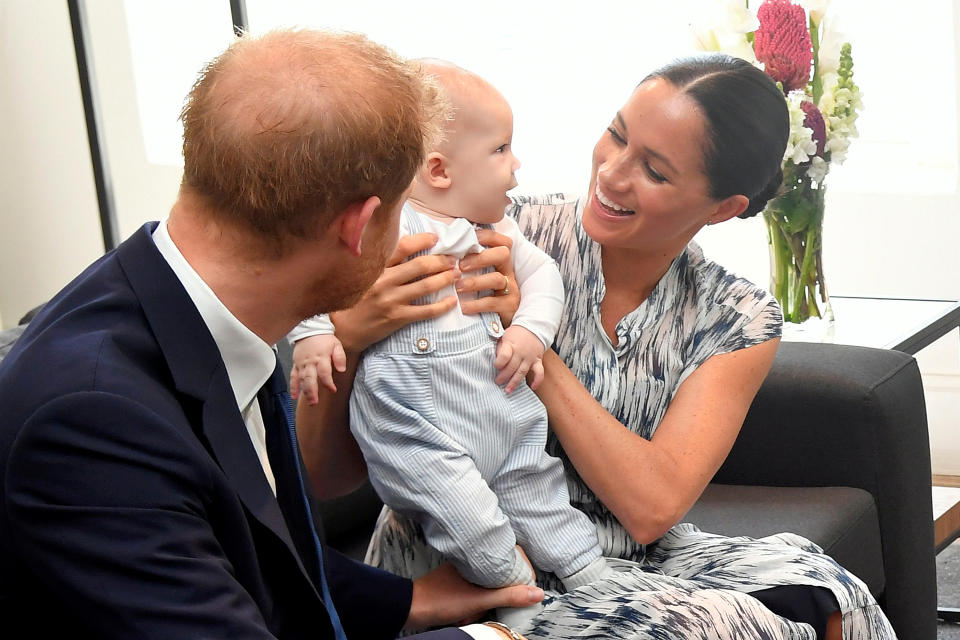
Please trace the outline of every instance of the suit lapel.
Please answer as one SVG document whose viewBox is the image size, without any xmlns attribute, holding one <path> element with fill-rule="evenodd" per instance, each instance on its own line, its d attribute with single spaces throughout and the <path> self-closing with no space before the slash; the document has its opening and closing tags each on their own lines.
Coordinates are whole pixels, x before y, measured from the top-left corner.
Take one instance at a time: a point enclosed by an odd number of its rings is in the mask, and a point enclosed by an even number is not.
<svg viewBox="0 0 960 640">
<path fill-rule="evenodd" d="M 305 578 L 319 598 L 294 544 L 278 503 L 266 479 L 234 397 L 220 352 L 195 306 L 172 270 L 157 249 L 151 237 L 157 223 L 148 223 L 117 249 L 118 259 L 140 302 L 151 328 L 166 359 L 177 390 L 202 402 L 202 432 L 214 458 L 250 514 L 279 537 L 293 556 Z"/>
</svg>

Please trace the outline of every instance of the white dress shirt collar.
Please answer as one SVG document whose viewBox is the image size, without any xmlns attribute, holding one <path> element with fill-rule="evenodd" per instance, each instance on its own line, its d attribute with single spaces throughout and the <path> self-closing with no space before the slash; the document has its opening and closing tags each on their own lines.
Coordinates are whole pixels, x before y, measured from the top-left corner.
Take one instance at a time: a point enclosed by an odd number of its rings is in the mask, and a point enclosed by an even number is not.
<svg viewBox="0 0 960 640">
<path fill-rule="evenodd" d="M 273 372 L 276 365 L 276 356 L 273 348 L 239 321 L 218 298 L 187 261 L 171 239 L 164 219 L 159 223 L 153 234 L 153 239 L 158 249 L 175 273 L 198 310 L 220 351 L 239 409 L 243 412 Z"/>
</svg>

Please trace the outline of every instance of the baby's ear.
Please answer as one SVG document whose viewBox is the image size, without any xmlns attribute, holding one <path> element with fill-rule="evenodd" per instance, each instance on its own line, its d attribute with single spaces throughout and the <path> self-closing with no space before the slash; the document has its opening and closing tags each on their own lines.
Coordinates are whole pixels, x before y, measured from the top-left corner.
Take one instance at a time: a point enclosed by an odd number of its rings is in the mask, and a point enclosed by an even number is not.
<svg viewBox="0 0 960 640">
<path fill-rule="evenodd" d="M 450 188 L 451 180 L 448 170 L 448 166 L 449 162 L 446 156 L 439 152 L 434 151 L 428 154 L 423 166 L 421 173 L 423 183 L 433 188 L 442 189 Z"/>
</svg>

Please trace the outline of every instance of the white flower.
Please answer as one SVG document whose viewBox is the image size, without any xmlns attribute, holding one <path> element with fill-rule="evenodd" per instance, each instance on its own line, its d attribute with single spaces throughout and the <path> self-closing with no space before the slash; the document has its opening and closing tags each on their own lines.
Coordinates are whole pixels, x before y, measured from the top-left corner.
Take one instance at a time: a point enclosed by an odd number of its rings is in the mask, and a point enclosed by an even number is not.
<svg viewBox="0 0 960 640">
<path fill-rule="evenodd" d="M 799 0 L 798 4 L 806 10 L 811 20 L 813 20 L 815 25 L 819 24 L 825 13 L 830 2 L 830 0 Z"/>
<path fill-rule="evenodd" d="M 839 164 L 844 161 L 850 144 L 849 138 L 842 136 L 836 136 L 828 140 L 825 148 L 826 152 L 830 154 L 831 162 Z"/>
<path fill-rule="evenodd" d="M 746 60 L 755 65 L 758 64 L 751 44 L 745 36 L 759 27 L 759 23 L 754 12 L 747 8 L 742 0 L 711 0 L 708 2 L 698 3 L 696 18 L 690 25 L 695 47 L 704 51 L 720 51 Z"/>
<path fill-rule="evenodd" d="M 830 162 L 842 163 L 845 157 L 852 138 L 858 137 L 856 123 L 858 116 L 857 110 L 863 107 L 859 88 L 837 87 L 834 83 L 829 92 L 825 91 L 821 104 L 830 107 L 830 111 L 823 111 L 828 132 L 825 150 L 829 154 Z"/>
<path fill-rule="evenodd" d="M 828 163 L 822 158 L 818 156 L 812 158 L 810 167 L 807 171 L 807 176 L 814 182 L 821 185 L 829 169 Z"/>
<path fill-rule="evenodd" d="M 721 47 L 719 50 L 728 54 L 734 57 L 740 58 L 762 69 L 763 65 L 757 59 L 752 44 L 742 35 L 738 37 L 729 37 L 720 41 Z"/>
<path fill-rule="evenodd" d="M 822 85 L 821 83 L 823 93 L 817 106 L 820 111 L 826 117 L 830 114 L 834 113 L 836 105 L 834 93 L 838 87 L 839 76 L 834 71 L 821 75 Z"/>
<path fill-rule="evenodd" d="M 744 34 L 755 31 L 760 25 L 755 13 L 748 8 L 745 3 L 740 0 L 724 0 L 715 4 L 722 13 L 725 20 L 723 24 L 732 31 Z"/>
<path fill-rule="evenodd" d="M 854 119 L 856 118 L 855 111 L 862 108 L 862 101 L 859 89 L 839 88 L 834 93 L 833 97 L 835 104 L 833 112 L 835 114 L 853 115 Z"/>
<path fill-rule="evenodd" d="M 791 136 L 784 154 L 784 162 L 791 162 L 798 165 L 803 163 L 816 154 L 817 148 L 816 142 L 813 139 L 813 130 L 805 127 L 800 127 L 795 131 L 791 129 Z"/>
<path fill-rule="evenodd" d="M 799 104 L 809 98 L 800 90 L 796 90 L 787 95 L 787 104 L 790 117 L 790 134 L 783 159 L 784 163 L 791 162 L 798 165 L 808 161 L 812 157 L 816 155 L 817 149 L 817 144 L 813 137 L 813 130 L 803 125 L 806 115 Z"/>
<path fill-rule="evenodd" d="M 818 55 L 818 72 L 822 75 L 836 72 L 839 67 L 839 61 L 842 45 L 848 41 L 842 30 L 838 26 L 838 17 L 832 13 L 829 17 L 822 22 Z"/>
</svg>

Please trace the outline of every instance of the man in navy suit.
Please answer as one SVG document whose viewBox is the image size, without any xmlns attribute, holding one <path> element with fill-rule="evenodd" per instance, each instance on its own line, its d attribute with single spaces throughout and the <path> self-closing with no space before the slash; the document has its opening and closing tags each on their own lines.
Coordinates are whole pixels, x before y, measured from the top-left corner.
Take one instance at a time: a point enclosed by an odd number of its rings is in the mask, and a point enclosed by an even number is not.
<svg viewBox="0 0 960 640">
<path fill-rule="evenodd" d="M 166 221 L 148 224 L 85 271 L 47 304 L 0 366 L 0 615 L 7 629 L 29 630 L 32 637 L 113 638 L 392 638 L 403 628 L 425 628 L 469 618 L 492 607 L 529 605 L 543 594 L 526 586 L 488 591 L 465 583 L 447 566 L 413 583 L 354 562 L 315 544 L 308 513 L 299 521 L 291 517 L 289 479 L 277 453 L 276 412 L 265 390 L 276 378 L 273 345 L 303 318 L 353 304 L 379 275 L 396 244 L 399 210 L 444 106 L 419 71 L 363 37 L 282 30 L 259 38 L 241 38 L 207 67 L 192 90 L 183 113 L 185 173 L 178 197 Z M 508 637 L 502 631 L 475 625 L 423 634 L 435 638 Z"/>
</svg>

